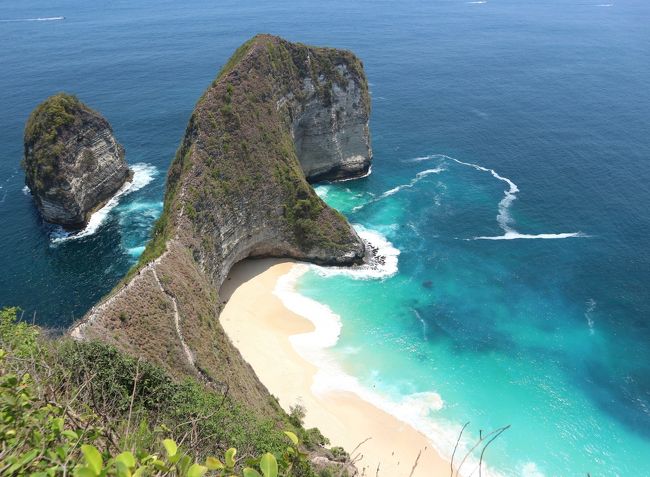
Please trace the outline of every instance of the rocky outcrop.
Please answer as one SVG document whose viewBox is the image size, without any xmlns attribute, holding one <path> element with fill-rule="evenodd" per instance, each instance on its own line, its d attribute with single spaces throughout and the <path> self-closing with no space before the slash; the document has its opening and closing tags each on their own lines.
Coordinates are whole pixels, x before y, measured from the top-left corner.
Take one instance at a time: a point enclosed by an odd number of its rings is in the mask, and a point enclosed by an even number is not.
<svg viewBox="0 0 650 477">
<path fill-rule="evenodd" d="M 92 213 L 108 201 L 132 176 L 124 158 L 124 149 L 116 140 L 107 120 L 72 96 L 61 93 L 44 100 L 31 114 L 25 128 L 23 165 L 26 173 L 26 182 L 44 219 L 49 222 L 72 228 L 83 227 Z"/>
<path fill-rule="evenodd" d="M 280 105 L 287 108 L 292 120 L 292 135 L 299 160 L 307 179 L 311 182 L 359 177 L 366 175 L 369 171 L 372 156 L 368 123 L 370 110 L 370 103 L 366 80 L 359 63 L 353 56 L 334 50 L 333 58 L 327 58 L 332 63 L 325 66 L 327 73 L 312 74 L 313 70 L 308 72 L 302 79 L 302 87 L 297 93 L 291 92 L 280 99 Z M 314 53 L 308 52 L 306 61 L 308 65 L 312 62 L 320 62 L 323 58 L 314 58 Z"/>
<path fill-rule="evenodd" d="M 308 180 L 358 177 L 368 171 L 371 156 L 368 130 L 369 96 L 361 62 L 350 52 L 291 43 L 274 36 L 258 35 L 239 48 L 198 102 L 168 174 L 163 213 L 139 264 L 104 302 L 93 308 L 70 332 L 77 339 L 97 338 L 111 342 L 127 352 L 153 360 L 175 375 L 195 374 L 206 381 L 226 385 L 232 395 L 255 406 L 269 402 L 269 395 L 225 335 L 216 319 L 222 306 L 218 293 L 233 264 L 247 257 L 289 257 L 322 264 L 351 266 L 363 262 L 366 247 L 344 217 L 328 206 L 315 194 Z"/>
</svg>

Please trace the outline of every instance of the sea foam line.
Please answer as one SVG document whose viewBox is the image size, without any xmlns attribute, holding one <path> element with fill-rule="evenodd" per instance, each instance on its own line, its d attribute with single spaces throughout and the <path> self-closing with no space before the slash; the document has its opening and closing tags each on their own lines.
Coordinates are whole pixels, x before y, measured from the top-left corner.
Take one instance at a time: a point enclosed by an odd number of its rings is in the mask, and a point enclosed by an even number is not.
<svg viewBox="0 0 650 477">
<path fill-rule="evenodd" d="M 423 179 L 432 174 L 438 174 L 446 170 L 443 166 L 435 168 L 429 169 L 418 172 L 413 179 L 407 183 L 396 186 L 384 192 L 378 196 L 363 204 L 353 207 L 352 211 L 355 212 L 360 210 L 367 206 L 391 196 L 405 189 L 413 188 L 415 185 Z"/>
<path fill-rule="evenodd" d="M 517 232 L 512 225 L 514 221 L 510 214 L 510 208 L 517 197 L 519 190 L 518 186 L 510 179 L 497 173 L 494 169 L 484 167 L 477 164 L 465 162 L 443 154 L 433 154 L 403 161 L 406 162 L 418 162 L 436 159 L 446 159 L 482 172 L 488 172 L 495 178 L 503 182 L 508 185 L 508 189 L 504 191 L 504 196 L 498 204 L 497 222 L 500 228 L 504 231 L 504 235 L 494 236 L 478 236 L 465 240 L 503 240 L 526 239 L 551 239 L 584 238 L 590 236 L 581 232 L 559 233 L 525 234 Z"/>
<path fill-rule="evenodd" d="M 149 184 L 153 179 L 157 173 L 156 167 L 152 165 L 143 163 L 138 163 L 131 166 L 133 173 L 133 177 L 131 181 L 124 184 L 112 198 L 100 209 L 92 214 L 85 228 L 76 233 L 71 233 L 66 231 L 61 227 L 56 227 L 51 234 L 51 242 L 55 244 L 71 240 L 75 240 L 92 235 L 97 231 L 113 208 L 118 205 L 120 198 L 138 190 Z"/>
<path fill-rule="evenodd" d="M 506 177 L 499 175 L 495 170 L 483 167 L 476 164 L 464 162 L 446 155 L 445 157 L 459 164 L 467 166 L 483 172 L 488 172 L 497 179 L 508 184 L 509 188 L 508 190 L 504 191 L 504 198 L 499 202 L 498 209 L 497 221 L 499 225 L 506 234 L 515 232 L 510 226 L 513 220 L 509 213 L 509 208 L 516 199 L 516 195 L 519 191 L 517 185 L 512 181 Z"/>
<path fill-rule="evenodd" d="M 314 394 L 322 397 L 332 392 L 351 392 L 361 399 L 390 414 L 399 420 L 406 423 L 426 436 L 435 450 L 443 457 L 449 459 L 459 433 L 461 426 L 433 416 L 444 407 L 444 401 L 438 393 L 432 391 L 409 394 L 398 399 L 391 399 L 361 384 L 358 379 L 344 371 L 335 358 L 327 351 L 338 343 L 342 328 L 341 317 L 335 313 L 326 305 L 304 296 L 296 291 L 296 283 L 308 270 L 316 268 L 312 265 L 295 264 L 289 272 L 279 278 L 273 292 L 288 310 L 310 321 L 314 327 L 313 331 L 293 335 L 289 337 L 291 345 L 301 357 L 317 368 L 311 389 Z M 462 440 L 458 451 L 463 455 L 471 446 L 471 441 Z M 470 470 L 477 468 L 477 460 L 469 459 L 463 469 Z M 494 477 L 500 475 L 484 465 L 483 475 Z M 468 473 L 462 471 L 461 475 L 472 475 Z"/>
</svg>

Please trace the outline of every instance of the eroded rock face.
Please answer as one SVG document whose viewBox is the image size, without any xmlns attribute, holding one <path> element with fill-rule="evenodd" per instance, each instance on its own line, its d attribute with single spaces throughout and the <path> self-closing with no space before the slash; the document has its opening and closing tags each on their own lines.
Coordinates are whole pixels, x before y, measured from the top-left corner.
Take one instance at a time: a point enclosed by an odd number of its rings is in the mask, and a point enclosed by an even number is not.
<svg viewBox="0 0 650 477">
<path fill-rule="evenodd" d="M 104 204 L 130 179 L 132 175 L 124 159 L 124 149 L 116 140 L 107 120 L 72 96 L 61 93 L 47 99 L 32 112 L 26 126 L 24 139 L 25 155 L 23 164 L 26 174 L 26 183 L 33 195 L 39 210 L 46 221 L 72 228 L 84 227 L 92 212 Z"/>
<path fill-rule="evenodd" d="M 292 132 L 298 157 L 307 179 L 311 182 L 359 177 L 368 174 L 372 157 L 368 124 L 370 108 L 366 80 L 360 71 L 349 67 L 347 60 L 335 65 L 336 81 L 329 80 L 322 73 L 314 79 L 307 77 L 303 79 L 303 87 L 299 94 L 300 101 L 293 94 L 288 99 L 294 106 L 296 114 L 292 124 Z M 324 89 L 324 93 L 318 93 Z"/>
</svg>

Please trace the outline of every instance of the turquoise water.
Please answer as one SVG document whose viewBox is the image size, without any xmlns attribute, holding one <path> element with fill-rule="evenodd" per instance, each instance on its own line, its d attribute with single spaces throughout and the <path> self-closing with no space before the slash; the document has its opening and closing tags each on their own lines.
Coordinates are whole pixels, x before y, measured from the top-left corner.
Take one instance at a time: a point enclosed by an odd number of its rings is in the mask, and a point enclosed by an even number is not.
<svg viewBox="0 0 650 477">
<path fill-rule="evenodd" d="M 355 280 L 343 274 L 327 278 L 309 272 L 297 285 L 301 292 L 327 305 L 342 318 L 343 329 L 338 343 L 332 350 L 346 371 L 388 400 L 418 409 L 418 425 L 451 435 L 467 420 L 470 434 L 508 424 L 513 426 L 488 449 L 487 464 L 507 475 L 650 475 L 650 217 L 647 207 L 650 202 L 650 7 L 645 1 L 489 0 L 483 4 L 454 0 L 387 2 L 243 2 L 116 0 L 101 6 L 77 0 L 29 1 L 0 3 L 0 265 L 0 305 L 19 305 L 40 324 L 64 328 L 107 292 L 137 259 L 161 205 L 165 174 L 197 98 L 237 46 L 260 30 L 282 35 L 292 40 L 350 48 L 364 60 L 372 94 L 373 174 L 366 179 L 327 186 L 319 191 L 354 222 L 384 235 L 400 251 L 397 274 L 382 280 Z M 79 239 L 56 242 L 58 232 L 41 221 L 22 185 L 22 128 L 31 109 L 47 96 L 61 90 L 73 92 L 108 118 L 132 165 L 136 163 L 149 183 L 122 197 L 95 232 Z M 507 236 L 513 240 L 475 240 Z"/>
</svg>

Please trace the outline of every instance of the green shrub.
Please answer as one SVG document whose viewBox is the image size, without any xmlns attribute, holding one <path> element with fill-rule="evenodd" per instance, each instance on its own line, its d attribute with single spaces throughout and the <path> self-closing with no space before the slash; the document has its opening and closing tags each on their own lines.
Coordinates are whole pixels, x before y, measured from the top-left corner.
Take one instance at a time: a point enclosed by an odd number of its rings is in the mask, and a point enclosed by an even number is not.
<svg viewBox="0 0 650 477">
<path fill-rule="evenodd" d="M 290 422 L 277 422 L 277 416 L 261 417 L 229 399 L 227 394 L 209 389 L 194 379 L 177 382 L 156 366 L 123 354 L 107 344 L 96 342 L 77 342 L 67 339 L 47 340 L 40 336 L 38 327 L 17 321 L 17 308 L 0 310 L 0 475 L 32 475 L 42 477 L 72 474 L 77 477 L 156 475 L 162 476 L 315 477 L 304 451 L 325 440 L 317 430 L 305 431 L 299 424 L 291 431 L 281 431 L 292 426 Z M 238 458 L 235 448 L 241 451 L 242 458 Z"/>
</svg>

